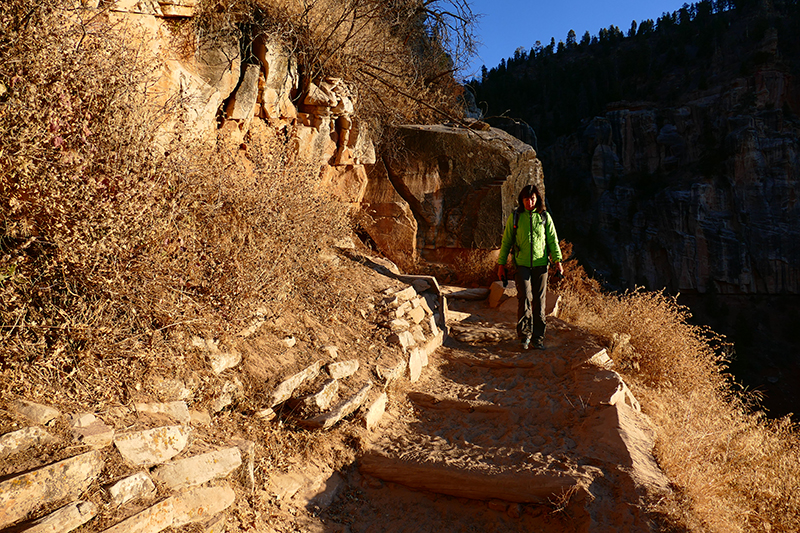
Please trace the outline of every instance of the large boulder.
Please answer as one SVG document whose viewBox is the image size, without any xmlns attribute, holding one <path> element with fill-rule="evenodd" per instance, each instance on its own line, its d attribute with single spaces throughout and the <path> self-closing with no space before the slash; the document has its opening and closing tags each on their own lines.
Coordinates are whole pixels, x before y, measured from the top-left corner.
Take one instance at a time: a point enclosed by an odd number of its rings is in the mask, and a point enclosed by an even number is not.
<svg viewBox="0 0 800 533">
<path fill-rule="evenodd" d="M 477 131 L 460 127 L 438 126 L 405 126 L 398 128 L 397 135 L 404 150 L 397 155 L 385 158 L 389 180 L 399 196 L 409 205 L 417 224 L 416 245 L 422 257 L 429 261 L 438 261 L 453 256 L 453 251 L 472 249 L 499 249 L 504 223 L 514 206 L 517 194 L 524 185 L 534 182 L 544 194 L 542 167 L 533 148 L 501 130 Z"/>
</svg>

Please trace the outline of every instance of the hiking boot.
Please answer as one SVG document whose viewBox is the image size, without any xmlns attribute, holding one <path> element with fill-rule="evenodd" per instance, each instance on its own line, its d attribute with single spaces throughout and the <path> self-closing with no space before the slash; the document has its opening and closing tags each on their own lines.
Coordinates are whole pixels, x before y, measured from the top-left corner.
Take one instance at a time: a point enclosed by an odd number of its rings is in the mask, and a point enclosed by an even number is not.
<svg viewBox="0 0 800 533">
<path fill-rule="evenodd" d="M 535 348 L 540 350 L 544 350 L 545 349 L 544 342 L 542 338 L 540 338 L 535 340 L 534 345 Z"/>
<path fill-rule="evenodd" d="M 522 350 L 526 350 L 529 349 L 530 343 L 530 338 L 524 338 L 521 343 L 521 348 Z"/>
</svg>

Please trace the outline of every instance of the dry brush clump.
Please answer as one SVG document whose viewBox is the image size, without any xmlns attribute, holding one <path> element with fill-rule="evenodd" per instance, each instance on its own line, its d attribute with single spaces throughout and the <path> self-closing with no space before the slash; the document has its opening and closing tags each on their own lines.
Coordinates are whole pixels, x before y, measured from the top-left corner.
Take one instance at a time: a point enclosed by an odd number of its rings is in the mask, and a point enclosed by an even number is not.
<svg viewBox="0 0 800 533">
<path fill-rule="evenodd" d="M 625 373 L 647 412 L 659 430 L 655 452 L 661 466 L 675 485 L 673 494 L 652 506 L 676 530 L 725 532 L 738 531 L 799 531 L 800 527 L 800 452 L 797 428 L 789 419 L 769 420 L 757 408 L 757 398 L 740 390 L 725 373 L 729 346 L 724 339 L 705 328 L 688 324 L 689 311 L 667 295 L 639 290 L 618 294 L 586 289 L 585 282 L 571 278 L 562 288 L 561 318 L 586 328 L 605 341 L 617 366 Z"/>
<path fill-rule="evenodd" d="M 176 373 L 186 358 L 187 336 L 195 332 L 217 334 L 249 318 L 259 305 L 279 306 L 298 293 L 310 301 L 322 291 L 326 274 L 318 265 L 318 252 L 344 231 L 343 209 L 318 191 L 319 168 L 291 150 L 286 137 L 264 127 L 251 129 L 247 153 L 221 139 L 215 150 L 173 146 L 164 151 L 154 149 L 159 124 L 173 112 L 168 106 L 153 110 L 145 93 L 154 75 L 140 51 L 128 48 L 104 19 L 82 20 L 70 3 L 48 0 L 33 6 L 23 0 L 13 0 L 0 6 L 0 21 L 9 30 L 0 40 L 2 97 L 0 104 L 0 281 L 0 350 L 3 394 L 33 398 L 51 394 L 50 401 L 113 402 L 130 400 L 130 386 L 149 372 Z"/>
<path fill-rule="evenodd" d="M 249 47 L 259 35 L 277 36 L 291 47 L 297 58 L 305 82 L 316 82 L 329 76 L 343 77 L 357 99 L 360 119 L 371 119 L 374 135 L 386 124 L 441 121 L 460 117 L 462 89 L 453 76 L 475 50 L 474 24 L 477 18 L 465 0 L 401 1 L 369 0 L 314 0 L 303 2 L 292 0 L 240 0 L 224 5 L 211 1 L 202 3 L 198 23 L 201 33 L 215 33 L 213 28 L 230 27 L 241 28 L 244 36 L 244 59 L 252 53 Z"/>
</svg>

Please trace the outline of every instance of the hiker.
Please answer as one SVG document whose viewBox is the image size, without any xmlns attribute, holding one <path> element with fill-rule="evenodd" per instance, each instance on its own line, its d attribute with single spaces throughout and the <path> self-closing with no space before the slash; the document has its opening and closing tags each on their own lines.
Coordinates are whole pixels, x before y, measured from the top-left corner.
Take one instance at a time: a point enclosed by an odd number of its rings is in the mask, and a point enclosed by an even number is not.
<svg viewBox="0 0 800 533">
<path fill-rule="evenodd" d="M 507 220 L 498 259 L 498 274 L 501 279 L 507 278 L 506 265 L 508 254 L 513 250 L 513 260 L 516 267 L 515 281 L 518 294 L 517 334 L 521 341 L 522 349 L 528 349 L 531 343 L 538 349 L 544 349 L 545 321 L 545 301 L 549 261 L 552 260 L 559 275 L 563 275 L 562 256 L 554 223 L 546 211 L 543 198 L 535 185 L 527 185 L 519 192 L 517 207 Z"/>
</svg>

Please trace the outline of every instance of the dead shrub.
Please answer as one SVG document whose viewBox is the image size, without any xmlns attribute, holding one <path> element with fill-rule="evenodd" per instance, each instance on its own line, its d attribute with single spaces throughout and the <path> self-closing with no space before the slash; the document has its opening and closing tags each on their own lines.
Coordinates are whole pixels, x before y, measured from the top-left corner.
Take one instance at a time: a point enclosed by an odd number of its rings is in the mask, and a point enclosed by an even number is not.
<svg viewBox="0 0 800 533">
<path fill-rule="evenodd" d="M 291 48 L 297 57 L 305 82 L 316 82 L 330 76 L 344 77 L 358 102 L 359 118 L 370 121 L 375 141 L 385 124 L 434 122 L 461 116 L 461 87 L 452 76 L 475 51 L 474 24 L 477 18 L 472 12 L 468 2 L 462 0 L 406 1 L 362 0 L 316 0 L 305 2 L 282 0 L 266 2 L 258 0 L 240 0 L 227 4 L 223 9 L 214 1 L 202 3 L 198 24 L 200 34 L 214 35 L 222 28 L 241 28 L 251 42 L 262 34 L 277 35 Z M 250 51 L 245 45 L 245 61 Z"/>
<path fill-rule="evenodd" d="M 5 134 L 0 139 L 0 231 L 0 346 L 5 394 L 34 398 L 50 394 L 49 401 L 97 403 L 128 401 L 135 392 L 130 389 L 151 371 L 180 374 L 186 362 L 187 336 L 197 330 L 217 334 L 250 317 L 258 305 L 279 306 L 294 294 L 314 302 L 323 290 L 327 274 L 319 265 L 318 252 L 344 231 L 343 209 L 318 191 L 319 167 L 300 158 L 287 147 L 287 136 L 264 128 L 251 130 L 247 154 L 220 141 L 217 149 L 204 152 L 177 146 L 155 153 L 153 140 L 171 108 L 151 109 L 144 94 L 153 73 L 135 48 L 130 50 L 100 18 L 86 24 L 59 0 L 48 0 L 31 9 L 27 2 L 14 0 L 0 6 L 0 19 L 12 30 L 0 43 L 5 62 L 0 67 L 0 80 L 8 90 L 0 106 L 0 123 Z"/>
<path fill-rule="evenodd" d="M 736 531 L 797 531 L 800 527 L 800 459 L 797 428 L 787 419 L 771 421 L 757 410 L 757 398 L 738 389 L 725 374 L 728 345 L 725 340 L 707 329 L 688 324 L 689 311 L 667 295 L 638 290 L 620 294 L 605 293 L 580 280 L 573 279 L 563 287 L 560 317 L 585 328 L 605 341 L 617 366 L 623 373 L 658 429 L 655 453 L 660 465 L 674 484 L 674 492 L 652 506 L 676 530 L 725 532 Z"/>
</svg>

